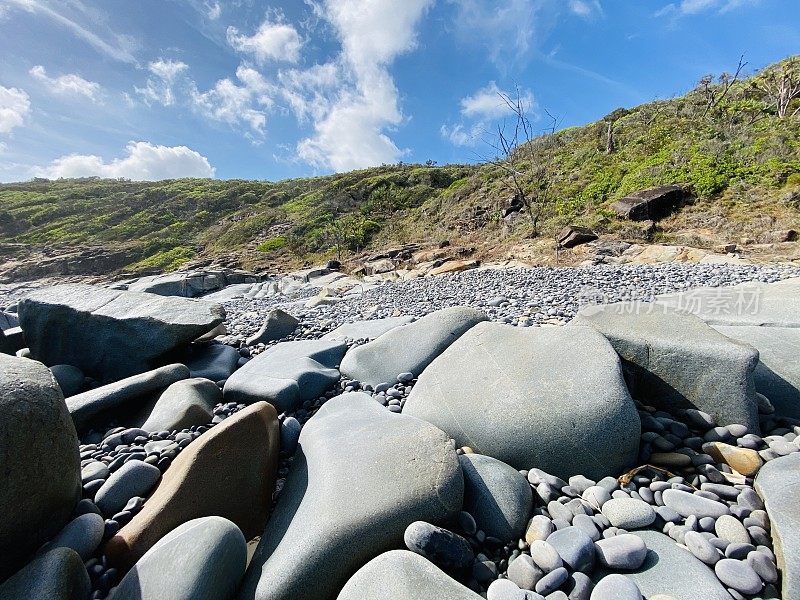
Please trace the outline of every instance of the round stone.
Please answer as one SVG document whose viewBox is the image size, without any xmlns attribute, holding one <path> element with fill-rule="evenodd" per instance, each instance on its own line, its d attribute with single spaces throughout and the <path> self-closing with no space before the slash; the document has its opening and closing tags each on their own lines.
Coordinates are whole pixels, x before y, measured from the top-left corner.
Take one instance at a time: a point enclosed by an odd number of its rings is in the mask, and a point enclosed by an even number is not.
<svg viewBox="0 0 800 600">
<path fill-rule="evenodd" d="M 95 513 L 90 513 L 79 516 L 68 523 L 54 539 L 45 546 L 47 550 L 59 547 L 69 548 L 77 552 L 84 561 L 88 560 L 101 543 L 105 528 L 103 517 Z"/>
<path fill-rule="evenodd" d="M 611 574 L 602 578 L 595 586 L 589 600 L 641 600 L 642 596 L 638 586 L 632 580 L 625 576 L 620 574 Z"/>
<path fill-rule="evenodd" d="M 613 537 L 595 542 L 595 547 L 598 560 L 602 565 L 612 569 L 627 570 L 636 570 L 642 565 L 647 555 L 647 546 L 641 538 L 631 534 L 621 534 Z"/>
<path fill-rule="evenodd" d="M 706 564 L 711 565 L 716 564 L 722 557 L 719 551 L 701 533 L 690 531 L 684 535 L 684 543 L 691 553 L 697 558 Z"/>
<path fill-rule="evenodd" d="M 530 546 L 530 552 L 533 562 L 546 573 L 548 573 L 563 566 L 563 561 L 554 547 L 546 541 L 536 540 Z"/>
<path fill-rule="evenodd" d="M 467 568 L 474 561 L 474 554 L 468 541 L 460 536 L 447 530 L 422 521 L 416 521 L 407 527 L 404 534 L 404 541 L 408 549 L 423 556 L 444 570 L 455 570 Z"/>
<path fill-rule="evenodd" d="M 513 560 L 509 565 L 507 573 L 508 579 L 515 583 L 520 589 L 527 590 L 533 590 L 538 582 L 545 574 L 534 562 L 530 556 L 526 554 L 522 554 Z"/>
<path fill-rule="evenodd" d="M 487 600 L 520 600 L 521 596 L 521 590 L 515 583 L 507 579 L 497 579 L 490 584 L 487 591 Z"/>
<path fill-rule="evenodd" d="M 747 544 L 751 543 L 750 535 L 745 527 L 739 520 L 732 516 L 728 515 L 723 515 L 716 520 L 715 531 L 718 537 L 731 543 L 738 543 Z"/>
<path fill-rule="evenodd" d="M 760 578 L 754 569 L 747 563 L 740 560 L 730 559 L 726 558 L 719 561 L 715 566 L 715 573 L 722 583 L 731 588 L 743 594 L 752 595 L 762 590 L 763 584 Z"/>
<path fill-rule="evenodd" d="M 543 515 L 535 515 L 528 523 L 525 535 L 525 539 L 528 544 L 532 543 L 536 540 L 546 540 L 548 537 L 555 529 L 554 525 L 550 519 Z"/>
<path fill-rule="evenodd" d="M 729 513 L 728 507 L 720 502 L 681 490 L 673 489 L 668 489 L 663 492 L 662 499 L 665 505 L 675 510 L 684 517 L 688 517 L 693 515 L 699 518 L 706 517 L 718 518 Z"/>
<path fill-rule="evenodd" d="M 565 564 L 572 570 L 590 573 L 594 565 L 595 557 L 594 543 L 588 535 L 578 527 L 569 526 L 554 532 L 547 538 L 547 542 L 555 549 Z"/>
<path fill-rule="evenodd" d="M 636 529 L 646 527 L 652 524 L 656 517 L 656 513 L 652 507 L 642 500 L 631 498 L 615 498 L 603 504 L 602 513 L 611 523 L 615 527 L 626 529 Z"/>
<path fill-rule="evenodd" d="M 553 592 L 563 585 L 569 577 L 569 573 L 566 568 L 560 567 L 542 577 L 537 583 L 535 587 L 536 593 L 546 596 Z"/>
<path fill-rule="evenodd" d="M 607 488 L 596 485 L 585 490 L 582 495 L 582 498 L 597 510 L 600 510 L 605 503 L 611 500 L 611 494 Z"/>
<path fill-rule="evenodd" d="M 778 573 L 775 563 L 766 553 L 758 551 L 751 551 L 747 557 L 747 562 L 765 583 L 776 583 L 778 579 Z"/>
</svg>

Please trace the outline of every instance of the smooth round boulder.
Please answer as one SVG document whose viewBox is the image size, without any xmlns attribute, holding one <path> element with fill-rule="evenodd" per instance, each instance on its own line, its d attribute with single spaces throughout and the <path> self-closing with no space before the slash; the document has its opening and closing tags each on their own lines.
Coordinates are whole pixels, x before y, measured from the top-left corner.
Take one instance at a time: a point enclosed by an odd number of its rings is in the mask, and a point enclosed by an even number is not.
<svg viewBox="0 0 800 600">
<path fill-rule="evenodd" d="M 526 554 L 522 554 L 509 563 L 507 573 L 508 579 L 518 586 L 522 590 L 533 590 L 538 582 L 545 574 L 539 566 L 533 561 L 532 557 Z"/>
<path fill-rule="evenodd" d="M 68 548 L 61 547 L 52 549 L 38 557 L 0 585 L 0 597 L 4 600 L 86 600 L 91 591 L 91 583 L 82 559 L 75 551 Z"/>
<path fill-rule="evenodd" d="M 606 339 L 590 327 L 524 328 L 485 322 L 470 328 L 422 372 L 406 401 L 403 413 L 432 423 L 449 434 L 459 446 L 470 446 L 477 453 L 491 456 L 518 469 L 529 469 L 534 466 L 565 479 L 579 473 L 594 480 L 624 471 L 636 461 L 639 446 L 640 420 L 623 378 L 619 357 Z"/>
<path fill-rule="evenodd" d="M 751 539 L 749 533 L 741 521 L 730 515 L 723 515 L 716 520 L 715 527 L 715 531 L 718 537 L 731 543 L 751 544 Z"/>
<path fill-rule="evenodd" d="M 188 521 L 165 536 L 143 555 L 121 581 L 108 600 L 191 600 L 199 598 L 213 598 L 217 600 L 228 600 L 234 597 L 245 570 L 247 555 L 246 542 L 242 533 L 231 521 L 218 516 L 211 516 Z"/>
<path fill-rule="evenodd" d="M 214 382 L 203 378 L 193 378 L 179 381 L 173 383 L 163 391 L 141 428 L 147 432 L 172 431 L 210 423 L 213 418 L 212 409 L 223 400 L 222 392 Z"/>
<path fill-rule="evenodd" d="M 2 481 L 0 487 L 0 538 L 0 581 L 17 571 L 41 544 L 55 535 L 67 523 L 80 496 L 81 482 L 79 447 L 77 434 L 62 393 L 51 372 L 41 362 L 0 354 L 0 462 Z"/>
<path fill-rule="evenodd" d="M 522 537 L 533 505 L 532 491 L 528 481 L 514 468 L 496 459 L 478 454 L 463 454 L 458 457 L 464 474 L 464 510 L 474 516 L 478 527 L 488 536 L 494 537 L 504 542 Z"/>
<path fill-rule="evenodd" d="M 111 516 L 122 510 L 128 501 L 135 496 L 145 497 L 159 480 L 161 474 L 158 468 L 141 460 L 132 460 L 127 462 L 110 476 L 100 488 L 95 497 L 95 503 L 104 515 Z"/>
<path fill-rule="evenodd" d="M 709 542 L 707 538 L 699 533 L 694 531 L 687 531 L 684 536 L 684 544 L 693 555 L 707 565 L 713 565 L 720 560 L 722 556 L 717 548 Z"/>
</svg>

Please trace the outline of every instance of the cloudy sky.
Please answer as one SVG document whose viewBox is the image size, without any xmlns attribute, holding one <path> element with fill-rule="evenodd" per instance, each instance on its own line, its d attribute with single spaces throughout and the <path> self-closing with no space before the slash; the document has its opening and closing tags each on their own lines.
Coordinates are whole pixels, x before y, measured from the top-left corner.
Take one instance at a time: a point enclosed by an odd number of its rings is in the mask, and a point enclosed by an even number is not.
<svg viewBox="0 0 800 600">
<path fill-rule="evenodd" d="M 311 175 L 397 162 L 474 162 L 491 154 L 486 135 L 507 115 L 499 94 L 519 91 L 533 117 L 551 112 L 562 127 L 594 121 L 616 108 L 681 94 L 705 73 L 734 69 L 742 53 L 751 70 L 800 51 L 800 2 L 793 0 L 397 0 L 0 0 L 0 181 L 93 175 L 147 179 L 189 176 L 272 179 Z"/>
</svg>

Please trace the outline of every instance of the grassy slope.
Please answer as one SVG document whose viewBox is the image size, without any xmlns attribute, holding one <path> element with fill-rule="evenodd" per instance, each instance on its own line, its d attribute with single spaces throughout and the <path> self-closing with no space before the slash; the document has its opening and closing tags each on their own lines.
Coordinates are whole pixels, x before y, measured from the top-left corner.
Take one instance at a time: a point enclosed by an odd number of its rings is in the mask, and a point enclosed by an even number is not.
<svg viewBox="0 0 800 600">
<path fill-rule="evenodd" d="M 6 255 L 46 246 L 84 246 L 129 247 L 132 271 L 172 269 L 198 256 L 237 255 L 244 266 L 257 267 L 319 260 L 333 255 L 337 231 L 350 252 L 402 242 L 446 239 L 464 243 L 479 241 L 489 247 L 529 237 L 530 227 L 524 217 L 510 224 L 501 218 L 505 200 L 513 194 L 502 169 L 491 164 L 474 166 L 386 166 L 343 174 L 278 182 L 186 179 L 151 183 L 92 179 L 45 181 L 0 185 L 0 243 L 25 245 L 3 248 Z M 590 225 L 605 233 L 636 234 L 608 210 L 608 204 L 632 191 L 660 184 L 677 183 L 690 185 L 698 200 L 694 206 L 663 222 L 659 236 L 666 242 L 687 231 L 705 231 L 735 240 L 779 228 L 800 227 L 800 114 L 780 121 L 748 80 L 736 85 L 721 104 L 706 114 L 704 94 L 698 89 L 671 100 L 655 102 L 614 113 L 616 152 L 605 153 L 606 120 L 556 133 L 552 150 L 535 154 L 537 162 L 545 162 L 552 198 L 545 208 L 540 235 L 548 236 L 568 222 Z"/>
</svg>

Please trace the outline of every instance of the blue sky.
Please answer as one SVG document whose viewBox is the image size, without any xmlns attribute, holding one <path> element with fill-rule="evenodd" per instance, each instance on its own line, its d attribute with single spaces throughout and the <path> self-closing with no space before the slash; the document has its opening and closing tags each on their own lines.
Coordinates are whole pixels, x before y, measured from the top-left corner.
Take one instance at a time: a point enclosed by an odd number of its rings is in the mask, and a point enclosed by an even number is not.
<svg viewBox="0 0 800 600">
<path fill-rule="evenodd" d="M 705 74 L 734 69 L 742 53 L 750 71 L 800 51 L 800 3 L 796 0 L 363 0 L 235 0 L 0 0 L 0 181 L 94 175 L 140 179 L 194 176 L 275 180 L 399 162 L 474 162 L 492 155 L 486 137 L 507 114 L 498 93 L 519 91 L 534 118 L 549 110 L 563 127 L 591 122 L 616 109 L 683 93 Z"/>
</svg>

